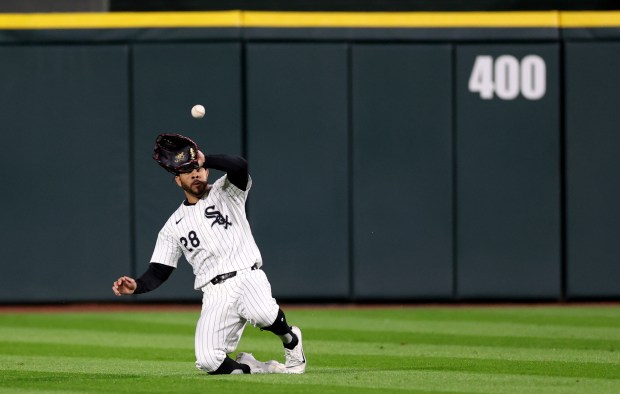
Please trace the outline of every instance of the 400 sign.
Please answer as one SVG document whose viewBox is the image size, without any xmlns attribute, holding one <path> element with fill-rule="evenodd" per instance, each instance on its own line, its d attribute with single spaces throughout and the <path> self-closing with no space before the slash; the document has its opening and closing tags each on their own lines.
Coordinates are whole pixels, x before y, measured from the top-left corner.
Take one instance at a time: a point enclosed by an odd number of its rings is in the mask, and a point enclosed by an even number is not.
<svg viewBox="0 0 620 394">
<path fill-rule="evenodd" d="M 513 100 L 520 95 L 529 100 L 538 100 L 544 97 L 546 92 L 546 63 L 539 55 L 529 55 L 520 60 L 511 55 L 503 55 L 496 58 L 486 55 L 478 55 L 475 60 L 469 80 L 468 87 L 470 92 L 479 94 L 481 99 L 490 100 L 495 96 L 503 100 Z"/>
</svg>

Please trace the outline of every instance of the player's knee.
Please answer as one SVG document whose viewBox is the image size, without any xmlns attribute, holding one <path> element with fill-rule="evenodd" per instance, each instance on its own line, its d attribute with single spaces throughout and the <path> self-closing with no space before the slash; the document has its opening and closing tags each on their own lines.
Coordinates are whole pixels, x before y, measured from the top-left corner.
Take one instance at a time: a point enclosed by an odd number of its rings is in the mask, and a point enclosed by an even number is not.
<svg viewBox="0 0 620 394">
<path fill-rule="evenodd" d="M 269 326 L 277 319 L 279 308 L 278 304 L 274 300 L 271 304 L 267 304 L 260 308 L 256 308 L 250 309 L 246 311 L 247 320 L 252 324 L 261 328 Z"/>
<path fill-rule="evenodd" d="M 252 324 L 259 327 L 265 327 L 271 325 L 278 315 L 279 306 L 276 300 L 272 297 L 270 285 L 263 270 L 256 270 L 247 276 L 254 280 L 247 280 L 242 283 L 244 292 L 239 312 L 244 317 Z"/>
<path fill-rule="evenodd" d="M 250 323 L 257 327 L 262 328 L 270 326 L 277 318 L 277 311 L 275 314 L 267 316 L 257 316 L 253 318 L 248 319 Z"/>
</svg>

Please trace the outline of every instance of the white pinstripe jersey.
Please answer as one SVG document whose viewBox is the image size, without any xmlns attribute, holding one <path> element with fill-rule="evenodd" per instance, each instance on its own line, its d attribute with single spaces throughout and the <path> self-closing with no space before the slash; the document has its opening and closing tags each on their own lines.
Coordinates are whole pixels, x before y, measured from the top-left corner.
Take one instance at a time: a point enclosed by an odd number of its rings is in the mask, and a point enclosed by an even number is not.
<svg viewBox="0 0 620 394">
<path fill-rule="evenodd" d="M 206 284 L 217 275 L 248 268 L 257 263 L 260 268 L 262 264 L 261 256 L 250 229 L 245 210 L 246 199 L 251 186 L 251 178 L 248 178 L 247 191 L 241 190 L 229 182 L 226 174 L 213 184 L 211 190 L 194 205 L 182 205 L 172 214 L 159 233 L 152 257 L 151 262 L 176 267 L 182 252 L 190 264 L 196 277 L 194 286 L 197 290 Z"/>
</svg>

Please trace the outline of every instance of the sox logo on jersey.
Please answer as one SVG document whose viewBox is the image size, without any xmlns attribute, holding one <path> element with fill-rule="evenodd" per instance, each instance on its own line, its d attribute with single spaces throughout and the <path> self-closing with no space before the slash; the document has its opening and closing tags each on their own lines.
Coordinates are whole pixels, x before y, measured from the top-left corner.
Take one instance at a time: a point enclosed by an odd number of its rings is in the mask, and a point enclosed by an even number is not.
<svg viewBox="0 0 620 394">
<path fill-rule="evenodd" d="M 213 221 L 211 226 L 216 225 L 214 224 L 224 225 L 224 228 L 227 229 L 229 225 L 232 225 L 232 223 L 228 221 L 228 214 L 225 218 L 218 210 L 215 210 L 215 206 L 210 206 L 206 208 L 205 212 L 205 216 L 208 218 L 215 218 L 215 220 Z"/>
</svg>

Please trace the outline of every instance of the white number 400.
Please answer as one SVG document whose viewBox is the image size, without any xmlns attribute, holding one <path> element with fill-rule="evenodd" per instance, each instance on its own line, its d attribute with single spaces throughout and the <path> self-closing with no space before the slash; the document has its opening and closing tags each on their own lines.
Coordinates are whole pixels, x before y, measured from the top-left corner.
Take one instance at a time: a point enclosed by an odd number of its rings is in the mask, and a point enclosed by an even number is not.
<svg viewBox="0 0 620 394">
<path fill-rule="evenodd" d="M 482 99 L 492 99 L 494 95 L 503 100 L 514 100 L 520 93 L 525 98 L 531 100 L 541 99 L 546 93 L 546 63 L 540 56 L 534 55 L 525 56 L 520 62 L 512 55 L 503 55 L 494 60 L 491 56 L 480 55 L 476 57 L 470 77 L 468 86 L 471 93 L 479 93 Z"/>
</svg>

